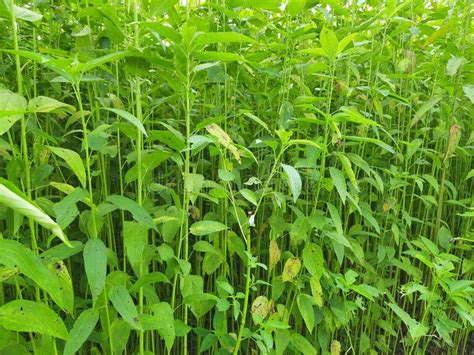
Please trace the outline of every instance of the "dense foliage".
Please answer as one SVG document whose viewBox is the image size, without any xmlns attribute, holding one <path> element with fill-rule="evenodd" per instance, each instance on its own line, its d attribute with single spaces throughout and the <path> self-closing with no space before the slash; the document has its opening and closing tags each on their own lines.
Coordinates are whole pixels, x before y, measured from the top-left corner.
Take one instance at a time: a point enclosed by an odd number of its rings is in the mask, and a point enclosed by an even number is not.
<svg viewBox="0 0 474 355">
<path fill-rule="evenodd" d="M 80 1 L 0 1 L 0 353 L 175 354 L 213 354 L 468 353 L 472 348 L 474 173 L 474 88 L 472 4 L 469 0 L 443 1 L 242 0 L 191 1 L 180 3 L 176 0 Z"/>
</svg>

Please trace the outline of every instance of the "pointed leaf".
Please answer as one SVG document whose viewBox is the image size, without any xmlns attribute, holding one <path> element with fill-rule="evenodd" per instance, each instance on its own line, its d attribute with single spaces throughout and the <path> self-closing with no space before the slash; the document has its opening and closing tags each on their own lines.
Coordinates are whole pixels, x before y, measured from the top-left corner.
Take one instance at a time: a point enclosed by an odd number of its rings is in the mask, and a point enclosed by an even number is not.
<svg viewBox="0 0 474 355">
<path fill-rule="evenodd" d="M 26 300 L 14 300 L 0 307 L 0 325 L 9 330 L 24 332 L 33 332 L 56 337 L 62 339 L 67 340 L 69 336 L 66 328 L 61 318 L 52 310 L 44 304 Z"/>
<path fill-rule="evenodd" d="M 290 189 L 292 193 L 293 197 L 293 201 L 295 204 L 301 192 L 302 187 L 302 183 L 301 178 L 297 170 L 293 167 L 289 165 L 283 164 L 282 165 L 282 166 L 287 175 Z"/>
<path fill-rule="evenodd" d="M 92 296 L 94 304 L 101 293 L 105 285 L 107 263 L 106 248 L 103 242 L 98 239 L 89 239 L 84 248 L 83 254 L 84 258 L 84 266 Z"/>
<path fill-rule="evenodd" d="M 57 147 L 49 146 L 48 147 L 51 151 L 65 161 L 66 163 L 76 175 L 81 184 L 85 189 L 86 185 L 86 174 L 85 170 L 84 165 L 80 156 L 78 153 L 69 149 Z"/>
<path fill-rule="evenodd" d="M 114 307 L 125 321 L 135 329 L 139 330 L 143 330 L 143 328 L 138 317 L 138 313 L 135 305 L 132 298 L 127 290 L 124 286 L 114 286 L 109 290 L 108 295 Z"/>
<path fill-rule="evenodd" d="M 70 339 L 66 342 L 64 350 L 64 355 L 72 355 L 76 353 L 82 346 L 86 341 L 94 329 L 97 323 L 99 318 L 99 314 L 98 310 L 94 309 L 87 309 L 81 313 L 75 322 L 70 332 Z"/>
</svg>

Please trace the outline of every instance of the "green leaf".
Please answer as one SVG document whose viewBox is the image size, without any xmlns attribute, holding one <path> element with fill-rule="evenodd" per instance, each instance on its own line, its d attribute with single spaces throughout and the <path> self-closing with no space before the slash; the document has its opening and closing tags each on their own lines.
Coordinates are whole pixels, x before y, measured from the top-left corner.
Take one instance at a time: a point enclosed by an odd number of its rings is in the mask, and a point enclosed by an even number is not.
<svg viewBox="0 0 474 355">
<path fill-rule="evenodd" d="M 24 332 L 33 332 L 56 337 L 62 339 L 67 340 L 69 337 L 67 330 L 61 318 L 45 304 L 26 300 L 14 300 L 0 307 L 0 325 L 9 330 Z"/>
<path fill-rule="evenodd" d="M 203 52 L 195 52 L 193 53 L 193 57 L 199 60 L 204 61 L 211 61 L 230 62 L 234 61 L 241 62 L 247 62 L 247 60 L 242 56 L 235 53 L 227 52 L 210 51 L 207 51 Z"/>
<path fill-rule="evenodd" d="M 36 22 L 41 20 L 43 16 L 42 14 L 35 12 L 25 8 L 14 5 L 14 12 L 16 19 L 20 19 L 29 22 Z"/>
<path fill-rule="evenodd" d="M 157 17 L 158 18 L 160 17 L 172 8 L 178 1 L 179 0 L 155 0 L 150 2 L 151 12 L 150 14 Z"/>
<path fill-rule="evenodd" d="M 306 4 L 306 0 L 288 0 L 286 7 L 286 11 L 292 16 L 296 16 L 297 15 L 304 10 Z"/>
<path fill-rule="evenodd" d="M 159 302 L 161 303 L 154 304 L 150 307 L 156 319 L 157 330 L 160 336 L 164 339 L 167 350 L 170 352 L 173 346 L 175 339 L 176 335 L 174 323 L 174 318 L 173 311 L 171 307 L 168 303 L 164 302 Z"/>
<path fill-rule="evenodd" d="M 99 239 L 89 239 L 86 244 L 83 251 L 84 261 L 84 266 L 92 296 L 94 304 L 101 293 L 105 285 L 107 266 L 106 248 L 103 242 Z"/>
<path fill-rule="evenodd" d="M 256 196 L 254 192 L 248 189 L 241 189 L 239 192 L 245 199 L 255 206 L 257 206 L 257 200 Z"/>
<path fill-rule="evenodd" d="M 196 42 L 201 45 L 205 45 L 215 43 L 230 43 L 234 42 L 241 43 L 247 42 L 248 43 L 258 43 L 253 39 L 240 33 L 234 32 L 208 32 L 202 33 L 198 36 Z"/>
<path fill-rule="evenodd" d="M 368 125 L 373 126 L 379 126 L 381 125 L 372 120 L 365 117 L 358 112 L 353 109 L 347 108 L 348 107 L 343 107 L 340 112 L 337 113 L 330 117 L 335 121 L 338 122 L 351 122 L 355 123 Z"/>
<path fill-rule="evenodd" d="M 145 225 L 149 228 L 156 230 L 156 226 L 152 218 L 148 212 L 141 206 L 135 201 L 128 198 L 124 196 L 116 195 L 112 195 L 107 197 L 107 201 L 113 204 L 117 208 L 121 210 L 125 210 L 131 213 L 133 217 L 136 221 Z"/>
<path fill-rule="evenodd" d="M 41 261 L 31 250 L 14 240 L 0 239 L 0 263 L 8 267 L 15 268 L 31 279 L 42 289 L 47 292 L 60 307 L 64 308 L 63 302 L 59 288 L 59 282 L 57 278 Z"/>
<path fill-rule="evenodd" d="M 414 116 L 410 124 L 410 127 L 413 127 L 419 120 L 425 116 L 425 114 L 432 110 L 435 106 L 441 99 L 440 95 L 435 97 L 431 98 L 428 102 L 424 103 L 417 111 Z"/>
<path fill-rule="evenodd" d="M 297 349 L 300 352 L 305 355 L 316 355 L 317 353 L 315 349 L 311 343 L 303 336 L 300 334 L 296 333 L 292 333 L 291 336 L 290 340 L 293 347 Z"/>
<path fill-rule="evenodd" d="M 25 111 L 27 107 L 27 103 L 26 99 L 22 96 L 12 92 L 5 90 L 4 91 L 0 89 L 0 136 L 7 132 L 14 124 L 22 118 Z"/>
<path fill-rule="evenodd" d="M 345 178 L 341 171 L 339 169 L 332 167 L 329 168 L 330 175 L 338 193 L 341 198 L 343 204 L 345 204 L 346 199 L 347 195 L 347 186 Z"/>
<path fill-rule="evenodd" d="M 208 253 L 216 255 L 222 257 L 222 253 L 219 249 L 215 247 L 210 243 L 206 241 L 202 240 L 195 243 L 194 242 L 193 248 L 195 251 Z"/>
<path fill-rule="evenodd" d="M 302 254 L 303 260 L 303 264 L 310 274 L 320 279 L 325 269 L 324 264 L 324 256 L 322 250 L 320 246 L 314 243 L 307 243 L 304 248 Z"/>
<path fill-rule="evenodd" d="M 195 235 L 198 236 L 203 236 L 222 231 L 227 229 L 229 228 L 225 225 L 219 222 L 213 221 L 200 221 L 192 224 L 190 228 L 190 232 Z"/>
<path fill-rule="evenodd" d="M 115 308 L 123 319 L 133 328 L 137 330 L 143 330 L 143 328 L 138 317 L 138 313 L 135 305 L 127 289 L 123 286 L 113 286 L 108 293 L 109 298 Z"/>
<path fill-rule="evenodd" d="M 378 297 L 380 293 L 379 293 L 378 289 L 372 286 L 364 284 L 359 284 L 361 285 L 351 285 L 348 287 L 371 301 L 374 301 L 374 298 Z"/>
<path fill-rule="evenodd" d="M 49 97 L 43 96 L 38 96 L 28 101 L 28 110 L 33 112 L 40 113 L 46 113 L 54 111 L 62 111 L 59 109 L 66 109 L 72 111 L 76 110 L 74 107 L 65 103 L 61 102 Z"/>
<path fill-rule="evenodd" d="M 78 69 L 83 73 L 84 73 L 93 69 L 109 62 L 115 61 L 123 58 L 132 54 L 132 52 L 126 51 L 117 51 L 119 52 L 115 52 L 96 58 L 92 59 L 83 64 L 78 65 Z"/>
<path fill-rule="evenodd" d="M 86 188 L 86 174 L 84 166 L 82 160 L 80 156 L 77 152 L 64 148 L 49 146 L 47 146 L 53 153 L 63 159 L 75 174 L 83 187 Z"/>
<path fill-rule="evenodd" d="M 327 206 L 329 210 L 330 214 L 333 224 L 336 229 L 336 241 L 341 244 L 345 246 L 351 248 L 350 244 L 344 235 L 342 223 L 339 213 L 336 207 L 332 204 L 328 202 L 327 201 Z"/>
<path fill-rule="evenodd" d="M 338 48 L 339 42 L 334 32 L 327 28 L 328 27 L 323 27 L 320 34 L 320 40 L 321 46 L 323 49 L 325 53 L 330 59 L 334 59 L 336 57 Z"/>
<path fill-rule="evenodd" d="M 295 204 L 301 192 L 302 187 L 302 183 L 301 178 L 297 170 L 293 167 L 289 165 L 283 164 L 282 165 L 282 166 L 288 178 L 289 186 L 293 196 L 293 201 Z"/>
<path fill-rule="evenodd" d="M 99 314 L 98 310 L 94 309 L 87 309 L 81 313 L 75 322 L 70 332 L 70 337 L 67 341 L 65 345 L 64 351 L 63 355 L 72 355 L 76 353 L 87 340 L 94 329 L 97 323 L 99 318 Z"/>
<path fill-rule="evenodd" d="M 110 108 L 102 108 L 105 110 L 110 111 L 116 114 L 125 119 L 130 123 L 136 127 L 145 137 L 147 137 L 147 133 L 144 127 L 142 122 L 136 117 L 130 113 L 126 111 L 120 109 Z"/>
<path fill-rule="evenodd" d="M 401 308 L 395 303 L 388 303 L 388 305 L 394 312 L 405 324 L 408 328 L 411 337 L 416 340 L 427 334 L 429 329 L 428 327 L 420 323 L 414 319 L 410 317 L 410 315 Z"/>
<path fill-rule="evenodd" d="M 313 330 L 314 329 L 315 321 L 314 308 L 313 310 L 314 301 L 312 297 L 308 295 L 304 294 L 300 294 L 299 296 L 298 294 L 297 302 L 298 308 L 307 328 L 311 334 Z"/>
<path fill-rule="evenodd" d="M 124 244 L 126 252 L 127 257 L 135 273 L 138 277 L 142 276 L 141 265 L 143 261 L 143 256 L 146 250 L 148 237 L 148 227 L 143 224 L 131 221 L 123 221 L 123 230 Z"/>
<path fill-rule="evenodd" d="M 44 212 L 25 196 L 12 184 L 3 179 L 0 179 L 0 203 L 26 217 L 31 219 L 45 228 L 51 230 L 51 232 L 70 247 L 70 243 L 66 236 L 58 224 L 53 220 Z"/>
<path fill-rule="evenodd" d="M 142 287 L 145 285 L 149 284 L 160 283 L 170 283 L 170 281 L 166 275 L 160 272 L 152 272 L 147 274 L 146 274 L 137 280 L 130 289 L 130 293 L 133 293 L 137 291 Z"/>
</svg>

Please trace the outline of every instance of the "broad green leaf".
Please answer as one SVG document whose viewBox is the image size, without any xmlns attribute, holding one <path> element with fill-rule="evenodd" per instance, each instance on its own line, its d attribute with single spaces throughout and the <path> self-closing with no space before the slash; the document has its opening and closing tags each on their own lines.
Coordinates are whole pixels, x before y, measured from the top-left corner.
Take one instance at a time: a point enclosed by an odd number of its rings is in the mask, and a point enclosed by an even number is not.
<svg viewBox="0 0 474 355">
<path fill-rule="evenodd" d="M 201 240 L 193 244 L 193 249 L 199 252 L 203 252 L 213 254 L 222 257 L 222 252 L 217 248 L 207 241 Z"/>
<path fill-rule="evenodd" d="M 116 208 L 121 210 L 125 210 L 131 213 L 133 217 L 136 221 L 145 225 L 149 228 L 156 230 L 156 227 L 150 214 L 141 206 L 135 201 L 128 198 L 124 196 L 116 195 L 111 195 L 107 197 L 107 201 L 113 204 Z"/>
<path fill-rule="evenodd" d="M 15 17 L 16 19 L 20 19 L 29 22 L 36 22 L 41 20 L 43 16 L 43 15 L 37 12 L 26 9 L 26 8 L 14 5 L 14 11 Z"/>
<path fill-rule="evenodd" d="M 335 59 L 337 53 L 339 42 L 334 32 L 327 28 L 328 27 L 323 27 L 320 33 L 320 40 L 321 46 L 327 56 L 331 59 Z"/>
<path fill-rule="evenodd" d="M 354 110 L 346 107 L 342 107 L 340 112 L 333 115 L 332 118 L 333 119 L 338 122 L 342 121 L 343 122 L 345 121 L 352 122 L 360 124 L 364 124 L 372 126 L 380 126 L 378 123 L 361 115 L 361 114 Z"/>
<path fill-rule="evenodd" d="M 85 170 L 84 165 L 80 156 L 78 153 L 69 149 L 57 147 L 49 146 L 47 147 L 56 155 L 63 159 L 66 163 L 76 175 L 79 181 L 84 189 L 86 186 L 86 174 Z"/>
<path fill-rule="evenodd" d="M 298 274 L 301 268 L 301 263 L 300 259 L 296 257 L 292 257 L 287 260 L 284 266 L 283 272 L 282 275 L 282 281 L 285 282 L 293 280 Z"/>
<path fill-rule="evenodd" d="M 350 159 L 346 156 L 342 154 L 337 154 L 338 157 L 340 161 L 347 176 L 348 176 L 351 183 L 355 188 L 358 192 L 360 190 L 359 189 L 356 177 L 354 172 L 352 168 L 352 165 Z"/>
<path fill-rule="evenodd" d="M 347 136 L 343 135 L 342 138 L 354 141 L 362 142 L 366 142 L 374 144 L 389 152 L 393 154 L 395 154 L 395 152 L 394 148 L 378 139 L 369 137 L 351 136 Z"/>
<path fill-rule="evenodd" d="M 334 167 L 330 167 L 329 169 L 330 175 L 343 204 L 345 204 L 346 199 L 347 195 L 347 186 L 346 181 L 344 176 L 340 170 Z"/>
<path fill-rule="evenodd" d="M 303 260 L 303 264 L 310 274 L 320 279 L 325 269 L 324 264 L 324 256 L 322 250 L 320 246 L 314 243 L 307 243 L 304 248 L 302 254 Z"/>
<path fill-rule="evenodd" d="M 301 192 L 302 187 L 302 183 L 301 178 L 297 170 L 293 167 L 289 165 L 283 164 L 282 165 L 282 166 L 288 178 L 289 186 L 293 196 L 293 201 L 295 204 Z"/>
<path fill-rule="evenodd" d="M 60 307 L 64 308 L 63 300 L 60 293 L 59 286 L 60 288 L 59 282 L 55 274 L 52 273 L 31 250 L 14 240 L 0 239 L 0 263 L 8 267 L 15 268 L 31 279 L 42 289 L 47 292 Z"/>
<path fill-rule="evenodd" d="M 94 303 L 96 302 L 98 297 L 101 293 L 105 285 L 107 266 L 106 248 L 103 242 L 99 239 L 89 239 L 85 245 L 83 253 L 84 259 L 84 267 Z"/>
<path fill-rule="evenodd" d="M 69 337 L 67 330 L 61 318 L 45 304 L 26 300 L 15 300 L 0 306 L 0 325 L 9 330 L 24 332 L 33 332 L 46 335 L 50 335 L 62 339 L 67 340 Z"/>
<path fill-rule="evenodd" d="M 299 294 L 297 298 L 297 302 L 298 308 L 307 328 L 311 334 L 313 330 L 315 325 L 315 319 L 313 305 L 314 307 L 314 301 L 312 297 L 308 295 L 304 294 Z"/>
<path fill-rule="evenodd" d="M 203 236 L 222 231 L 227 229 L 229 228 L 225 225 L 219 222 L 213 221 L 200 221 L 192 224 L 190 228 L 190 232 L 195 235 L 198 236 Z"/>
<path fill-rule="evenodd" d="M 61 297 L 63 307 L 68 313 L 72 314 L 74 310 L 74 292 L 71 278 L 68 270 L 65 264 L 62 260 L 53 258 L 48 261 L 47 266 L 51 273 L 51 274 L 55 275 L 58 281 L 59 289 L 59 297 Z"/>
<path fill-rule="evenodd" d="M 78 201 L 84 201 L 89 198 L 89 194 L 84 190 L 80 188 L 76 188 L 73 192 L 70 193 L 60 201 L 54 205 L 54 210 L 58 225 L 63 229 L 70 225 L 79 214 L 79 211 L 76 205 Z"/>
<path fill-rule="evenodd" d="M 143 271 L 141 265 L 143 261 L 143 256 L 146 250 L 148 237 L 148 226 L 136 222 L 130 221 L 124 221 L 123 226 L 123 232 L 124 244 L 127 257 L 135 273 L 138 277 L 142 276 Z"/>
<path fill-rule="evenodd" d="M 7 132 L 14 124 L 22 118 L 27 107 L 27 103 L 26 99 L 22 96 L 18 94 L 5 90 L 0 90 L 0 136 Z"/>
<path fill-rule="evenodd" d="M 271 133 L 270 129 L 269 129 L 267 124 L 261 119 L 255 115 L 249 112 L 244 112 L 245 117 L 246 116 L 261 126 L 269 133 Z"/>
<path fill-rule="evenodd" d="M 352 33 L 354 34 L 350 34 L 344 37 L 338 44 L 337 54 L 338 54 L 342 53 L 347 46 L 359 35 L 356 33 Z"/>
<path fill-rule="evenodd" d="M 351 246 L 350 244 L 344 235 L 344 233 L 341 219 L 338 211 L 336 207 L 332 204 L 328 202 L 327 201 L 327 205 L 334 227 L 336 228 L 336 232 L 332 234 L 327 232 L 328 236 L 333 237 L 334 240 L 340 244 L 350 248 Z"/>
<path fill-rule="evenodd" d="M 364 284 L 359 284 L 361 285 L 351 285 L 348 287 L 373 302 L 375 298 L 379 296 L 380 293 L 379 293 L 378 289 L 372 286 Z"/>
<path fill-rule="evenodd" d="M 257 200 L 256 196 L 254 192 L 248 189 L 241 189 L 239 192 L 245 199 L 255 206 L 257 206 Z"/>
<path fill-rule="evenodd" d="M 227 43 L 236 42 L 240 43 L 244 42 L 253 43 L 257 42 L 253 39 L 240 33 L 234 32 L 208 32 L 204 33 L 201 33 L 198 37 L 196 41 L 199 44 L 203 45 L 215 43 Z"/>
<path fill-rule="evenodd" d="M 164 339 L 167 350 L 170 352 L 173 346 L 175 340 L 176 334 L 174 322 L 174 318 L 173 311 L 169 303 L 163 302 L 155 304 L 150 307 L 156 319 L 157 330 L 160 337 Z"/>
<path fill-rule="evenodd" d="M 287 4 L 286 5 L 286 9 L 291 16 L 295 16 L 297 15 L 304 10 L 306 4 L 306 0 L 288 0 Z"/>
<path fill-rule="evenodd" d="M 99 318 L 99 314 L 98 310 L 94 309 L 87 309 L 81 313 L 74 323 L 74 324 L 70 332 L 70 336 L 65 345 L 64 351 L 63 355 L 72 355 L 79 351 L 82 346 L 87 340 L 94 329 L 97 323 Z"/>
<path fill-rule="evenodd" d="M 111 329 L 111 335 L 114 352 L 114 354 L 123 354 L 127 345 L 131 332 L 131 328 L 129 324 L 123 320 L 118 318 L 112 322 Z"/>
<path fill-rule="evenodd" d="M 108 296 L 114 307 L 118 312 L 123 319 L 133 328 L 137 330 L 143 330 L 143 328 L 138 317 L 138 313 L 135 305 L 132 298 L 127 290 L 124 286 L 113 286 L 108 292 Z"/>
<path fill-rule="evenodd" d="M 38 96 L 28 101 L 28 110 L 33 112 L 42 113 L 46 113 L 54 111 L 60 111 L 66 109 L 70 111 L 74 111 L 75 109 L 74 107 L 65 103 L 61 102 L 49 97 L 43 96 Z"/>
<path fill-rule="evenodd" d="M 406 312 L 395 303 L 388 303 L 388 305 L 394 312 L 403 322 L 408 328 L 411 337 L 415 340 L 420 338 L 428 333 L 429 329 L 428 327 L 420 323 L 414 319 Z"/>
<path fill-rule="evenodd" d="M 211 61 L 230 62 L 234 61 L 241 62 L 247 62 L 247 60 L 242 56 L 238 54 L 229 52 L 210 51 L 207 51 L 203 52 L 195 52 L 193 53 L 193 57 L 199 60 L 204 61 Z"/>
<path fill-rule="evenodd" d="M 146 274 L 137 280 L 130 289 L 130 293 L 136 292 L 137 291 L 142 287 L 145 285 L 149 284 L 160 283 L 170 283 L 170 281 L 166 275 L 160 272 L 152 272 L 147 274 Z"/>
<path fill-rule="evenodd" d="M 79 71 L 83 72 L 84 73 L 93 69 L 109 62 L 112 62 L 123 58 L 132 54 L 132 52 L 126 51 L 118 51 L 96 58 L 90 60 L 85 63 L 81 63 L 78 67 Z"/>
<path fill-rule="evenodd" d="M 168 11 L 176 4 L 178 3 L 178 0 L 154 0 L 150 2 L 150 8 L 151 10 L 150 15 L 156 16 L 158 18 L 160 17 Z"/>
<path fill-rule="evenodd" d="M 441 100 L 441 96 L 436 96 L 432 98 L 427 102 L 425 103 L 417 110 L 410 124 L 410 127 L 412 127 L 419 121 L 430 111 L 434 108 L 437 103 Z"/>
<path fill-rule="evenodd" d="M 126 111 L 120 109 L 112 108 L 102 108 L 105 110 L 110 111 L 116 114 L 125 119 L 130 123 L 136 127 L 145 137 L 147 137 L 147 133 L 144 127 L 142 122 L 136 117 L 130 113 Z"/>
<path fill-rule="evenodd" d="M 316 355 L 317 353 L 315 349 L 311 343 L 302 335 L 297 333 L 292 333 L 291 336 L 291 343 L 293 346 L 295 348 L 300 352 L 305 355 Z"/>
<path fill-rule="evenodd" d="M 0 182 L 0 204 L 12 209 L 24 216 L 31 219 L 45 228 L 51 230 L 51 232 L 70 247 L 70 243 L 66 236 L 58 224 L 52 220 L 49 216 L 33 203 L 25 196 L 12 184 L 5 180 L 1 179 Z"/>
</svg>

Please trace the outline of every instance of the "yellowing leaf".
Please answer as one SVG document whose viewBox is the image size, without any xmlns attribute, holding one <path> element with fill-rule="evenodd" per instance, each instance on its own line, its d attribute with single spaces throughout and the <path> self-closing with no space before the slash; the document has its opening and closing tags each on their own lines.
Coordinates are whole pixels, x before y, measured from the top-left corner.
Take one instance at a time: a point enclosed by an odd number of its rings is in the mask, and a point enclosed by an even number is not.
<svg viewBox="0 0 474 355">
<path fill-rule="evenodd" d="M 323 307 L 323 297 L 322 288 L 320 282 L 318 278 L 314 276 L 310 278 L 310 286 L 313 297 L 315 302 L 319 307 Z"/>
<path fill-rule="evenodd" d="M 341 345 L 339 341 L 337 340 L 333 340 L 331 343 L 330 350 L 330 354 L 333 355 L 340 355 L 341 351 Z"/>
<path fill-rule="evenodd" d="M 281 251 L 276 240 L 272 240 L 270 241 L 269 254 L 269 270 L 272 270 L 279 261 L 281 256 Z"/>
<path fill-rule="evenodd" d="M 235 159 L 240 163 L 241 163 L 240 153 L 235 145 L 229 135 L 216 124 L 213 124 L 206 126 L 206 129 L 210 134 L 218 139 L 218 142 L 231 152 Z"/>
<path fill-rule="evenodd" d="M 269 312 L 270 308 L 270 304 L 268 299 L 264 296 L 259 296 L 253 301 L 251 309 L 252 318 L 256 324 L 260 324 L 267 316 Z"/>
<path fill-rule="evenodd" d="M 285 282 L 290 281 L 296 277 L 299 272 L 301 268 L 301 262 L 299 258 L 295 257 L 294 257 L 287 260 L 284 266 L 284 268 L 282 276 L 282 281 Z"/>
</svg>

